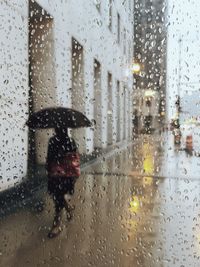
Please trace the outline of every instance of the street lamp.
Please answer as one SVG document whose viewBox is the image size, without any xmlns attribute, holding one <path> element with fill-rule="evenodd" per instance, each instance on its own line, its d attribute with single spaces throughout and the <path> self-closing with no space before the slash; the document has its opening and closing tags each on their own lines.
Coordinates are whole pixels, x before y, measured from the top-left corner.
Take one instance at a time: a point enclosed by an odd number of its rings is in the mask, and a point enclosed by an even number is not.
<svg viewBox="0 0 200 267">
<path fill-rule="evenodd" d="M 182 41 L 181 36 L 178 41 L 179 47 L 179 59 L 178 66 L 179 64 L 178 69 L 178 88 L 177 92 L 178 90 L 177 94 L 178 92 L 177 98 L 175 103 L 178 116 L 178 120 L 180 115 L 179 113 L 180 111 L 180 97 L 181 81 L 181 56 L 182 56 L 181 53 L 181 49 Z"/>
<path fill-rule="evenodd" d="M 140 72 L 141 71 L 141 67 L 139 63 L 133 63 L 131 67 L 131 70 L 133 74 L 136 74 Z"/>
</svg>

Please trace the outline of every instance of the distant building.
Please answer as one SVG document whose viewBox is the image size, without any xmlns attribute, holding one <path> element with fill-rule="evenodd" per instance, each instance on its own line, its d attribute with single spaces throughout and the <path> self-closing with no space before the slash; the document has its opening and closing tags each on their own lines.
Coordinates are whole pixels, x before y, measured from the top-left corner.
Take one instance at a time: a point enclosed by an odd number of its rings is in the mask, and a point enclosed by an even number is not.
<svg viewBox="0 0 200 267">
<path fill-rule="evenodd" d="M 52 131 L 42 130 L 34 132 L 29 131 L 25 125 L 28 115 L 45 107 L 56 106 L 72 107 L 83 112 L 91 119 L 96 119 L 96 129 L 80 129 L 72 132 L 79 145 L 80 153 L 89 154 L 96 150 L 101 149 L 130 140 L 132 127 L 131 123 L 132 107 L 131 97 L 133 80 L 130 68 L 133 52 L 133 1 L 119 1 L 105 0 L 101 1 L 91 0 L 85 1 L 79 0 L 73 1 L 35 0 L 14 0 L 12 1 L 0 1 L 1 24 L 0 30 L 1 36 L 0 65 L 1 78 L 0 95 L 1 108 L 0 115 L 1 130 L 0 135 L 1 142 L 0 147 L 0 192 L 22 181 L 26 177 L 30 164 L 36 166 L 44 164 L 46 155 L 48 138 L 52 135 Z"/>
<path fill-rule="evenodd" d="M 167 40 L 166 17 L 167 8 L 165 0 L 135 0 L 134 20 L 135 24 L 134 31 L 134 62 L 140 65 L 140 72 L 134 74 L 135 83 L 134 102 L 134 109 L 137 110 L 138 120 L 142 123 L 141 128 L 146 127 L 143 123 L 145 120 L 144 116 L 146 116 L 140 106 L 141 100 L 144 96 L 146 90 L 151 90 L 155 91 L 156 98 L 157 112 L 152 115 L 152 127 L 159 126 L 158 122 L 162 121 L 165 116 L 165 102 L 166 80 L 166 44 Z"/>
<path fill-rule="evenodd" d="M 200 95 L 199 90 L 197 91 L 191 91 L 187 93 L 184 94 L 180 99 L 180 119 L 180 123 L 187 122 L 187 120 L 194 119 L 198 119 L 196 120 L 200 121 Z"/>
</svg>

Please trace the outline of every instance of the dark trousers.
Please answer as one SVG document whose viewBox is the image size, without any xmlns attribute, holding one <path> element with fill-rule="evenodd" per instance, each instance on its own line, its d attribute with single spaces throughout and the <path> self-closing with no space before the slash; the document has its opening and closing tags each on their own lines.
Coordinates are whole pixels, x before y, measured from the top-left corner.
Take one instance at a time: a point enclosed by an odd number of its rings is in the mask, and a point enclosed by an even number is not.
<svg viewBox="0 0 200 267">
<path fill-rule="evenodd" d="M 56 214 L 57 213 L 58 213 L 64 208 L 66 208 L 67 209 L 69 205 L 67 203 L 64 197 L 66 193 L 67 194 L 72 195 L 74 194 L 74 189 L 75 183 L 77 179 L 76 177 L 69 177 L 65 178 L 61 177 L 52 177 L 54 178 L 49 178 L 48 185 L 48 191 L 50 195 L 52 195 L 55 207 Z"/>
</svg>

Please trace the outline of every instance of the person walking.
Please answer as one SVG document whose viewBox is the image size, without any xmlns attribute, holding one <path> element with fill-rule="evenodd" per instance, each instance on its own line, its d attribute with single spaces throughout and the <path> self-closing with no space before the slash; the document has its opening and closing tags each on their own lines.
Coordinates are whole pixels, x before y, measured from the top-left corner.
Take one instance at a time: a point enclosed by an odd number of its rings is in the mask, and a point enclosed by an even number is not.
<svg viewBox="0 0 200 267">
<path fill-rule="evenodd" d="M 55 237 L 61 232 L 61 218 L 63 209 L 65 208 L 67 213 L 67 218 L 69 221 L 72 217 L 72 212 L 73 208 L 70 204 L 70 200 L 74 192 L 75 183 L 80 174 L 80 160 L 77 146 L 75 142 L 72 138 L 68 136 L 68 129 L 66 128 L 57 127 L 55 130 L 55 135 L 50 138 L 48 146 L 47 159 L 47 164 L 46 164 L 48 175 L 48 192 L 53 198 L 54 203 L 55 207 L 55 213 L 52 227 L 48 235 L 49 239 Z"/>
</svg>

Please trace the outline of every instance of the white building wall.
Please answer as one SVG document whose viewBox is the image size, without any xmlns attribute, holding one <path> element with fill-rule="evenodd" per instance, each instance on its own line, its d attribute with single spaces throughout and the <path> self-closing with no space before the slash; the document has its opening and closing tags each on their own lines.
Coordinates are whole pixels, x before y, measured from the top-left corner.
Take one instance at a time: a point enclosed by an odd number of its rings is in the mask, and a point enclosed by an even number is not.
<svg viewBox="0 0 200 267">
<path fill-rule="evenodd" d="M 52 16 L 54 25 L 55 69 L 55 93 L 56 97 L 55 104 L 67 107 L 71 107 L 72 68 L 71 59 L 72 41 L 72 37 L 76 39 L 83 47 L 84 51 L 84 76 L 85 114 L 91 119 L 93 119 L 93 99 L 94 95 L 93 88 L 93 63 L 95 58 L 101 63 L 102 77 L 101 85 L 102 87 L 102 146 L 104 149 L 107 145 L 107 75 L 108 71 L 112 74 L 113 88 L 112 96 L 113 102 L 113 140 L 116 141 L 117 131 L 117 79 L 122 85 L 125 81 L 128 90 L 131 90 L 132 82 L 132 77 L 130 69 L 132 58 L 127 58 L 128 52 L 128 42 L 133 43 L 133 17 L 132 13 L 121 4 L 121 1 L 113 1 L 112 20 L 112 32 L 108 27 L 108 5 L 109 1 L 106 0 L 102 1 L 100 13 L 96 8 L 94 0 L 89 0 L 86 2 L 81 0 L 69 1 L 38 0 L 37 3 L 47 11 Z M 2 0 L 0 3 L 0 10 L 2 27 L 0 27 L 1 41 L 0 59 L 1 73 L 0 99 L 1 103 L 0 120 L 1 129 L 0 136 L 1 143 L 0 158 L 0 191 L 12 186 L 26 176 L 27 172 L 28 138 L 28 130 L 24 125 L 28 116 L 28 101 L 29 87 L 28 58 L 28 0 L 15 0 L 11 1 Z M 85 146 L 81 152 L 90 153 L 93 151 L 93 142 L 95 131 L 88 129 L 81 129 L 84 137 Z M 117 44 L 117 11 L 120 15 L 121 21 L 121 31 L 125 27 L 127 31 L 126 35 L 127 51 L 125 56 L 123 53 L 123 38 L 121 33 L 121 44 Z M 128 111 L 127 113 L 126 127 L 128 127 Z M 123 135 L 121 131 L 121 141 Z M 130 52 L 132 56 L 132 47 Z M 131 129 L 127 129 L 127 133 Z"/>
<path fill-rule="evenodd" d="M 25 176 L 27 168 L 27 129 L 24 128 L 24 123 L 27 117 L 28 105 L 28 62 L 27 57 L 28 53 L 27 38 L 28 34 L 27 19 L 27 10 L 23 8 L 23 3 L 20 5 L 16 5 L 14 0 L 11 5 L 1 0 L 0 5 L 0 15 L 1 19 L 0 34 L 1 38 L 0 61 L 0 102 L 1 106 L 0 113 L 0 191 L 12 186 L 19 182 L 21 177 Z"/>
</svg>

